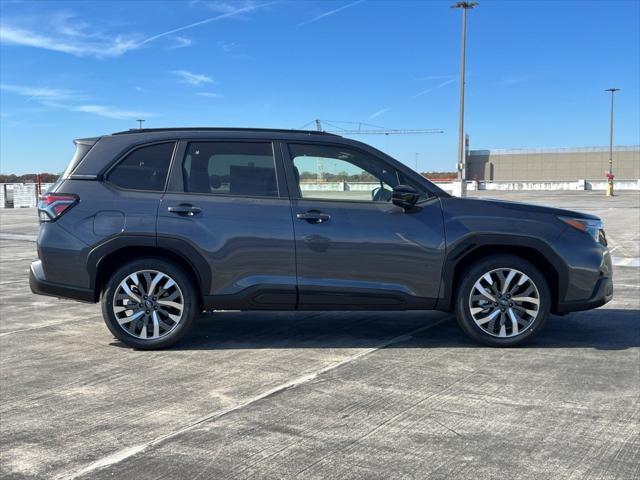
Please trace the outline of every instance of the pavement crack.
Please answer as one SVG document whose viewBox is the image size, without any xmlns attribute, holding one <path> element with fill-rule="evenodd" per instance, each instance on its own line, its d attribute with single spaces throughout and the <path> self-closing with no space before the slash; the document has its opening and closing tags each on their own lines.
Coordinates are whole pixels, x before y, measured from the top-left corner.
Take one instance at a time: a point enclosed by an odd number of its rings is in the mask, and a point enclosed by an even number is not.
<svg viewBox="0 0 640 480">
<path fill-rule="evenodd" d="M 125 448 L 104 457 L 76 471 L 63 473 L 56 478 L 60 480 L 72 480 L 109 466 L 117 464 L 150 448 L 196 428 L 205 423 L 210 422 L 229 414 L 242 409 L 264 399 L 313 381 L 320 375 L 339 368 L 374 352 L 395 344 L 404 342 L 410 339 L 415 335 L 435 327 L 450 319 L 451 315 L 447 315 L 434 322 L 383 342 L 371 348 L 365 349 L 350 357 L 312 372 L 297 377 L 289 381 L 274 387 L 233 406 L 213 412 L 190 423 L 179 429 L 160 436 L 145 443 Z"/>
</svg>

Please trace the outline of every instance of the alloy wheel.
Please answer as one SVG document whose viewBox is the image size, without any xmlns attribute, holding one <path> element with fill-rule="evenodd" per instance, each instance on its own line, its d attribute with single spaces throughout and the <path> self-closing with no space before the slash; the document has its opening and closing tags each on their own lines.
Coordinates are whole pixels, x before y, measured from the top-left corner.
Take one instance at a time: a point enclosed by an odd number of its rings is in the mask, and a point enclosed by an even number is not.
<svg viewBox="0 0 640 480">
<path fill-rule="evenodd" d="M 514 337 L 523 333 L 532 326 L 539 314 L 540 308 L 540 295 L 537 287 L 531 278 L 519 270 L 508 268 L 498 268 L 485 273 L 473 285 L 469 299 L 469 309 L 474 322 L 486 333 L 495 337 L 504 338 Z"/>
<path fill-rule="evenodd" d="M 184 311 L 184 300 L 182 292 L 176 281 L 167 274 L 154 270 L 142 270 L 130 274 L 119 283 L 113 299 L 113 312 L 118 323 L 122 329 L 135 338 L 148 340 L 164 337 L 176 328 L 182 319 Z"/>
</svg>

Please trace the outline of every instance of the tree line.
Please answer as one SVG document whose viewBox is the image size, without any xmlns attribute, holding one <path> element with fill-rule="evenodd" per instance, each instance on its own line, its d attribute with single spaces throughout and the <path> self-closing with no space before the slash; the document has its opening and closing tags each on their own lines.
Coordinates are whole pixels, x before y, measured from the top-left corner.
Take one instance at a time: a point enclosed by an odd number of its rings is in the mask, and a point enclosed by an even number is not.
<svg viewBox="0 0 640 480">
<path fill-rule="evenodd" d="M 10 174 L 0 174 L 0 183 L 37 183 L 38 179 L 38 174 L 40 177 L 40 183 L 53 183 L 59 178 L 60 174 L 45 173 L 37 174 L 31 173 L 29 174 L 20 175 Z"/>
</svg>

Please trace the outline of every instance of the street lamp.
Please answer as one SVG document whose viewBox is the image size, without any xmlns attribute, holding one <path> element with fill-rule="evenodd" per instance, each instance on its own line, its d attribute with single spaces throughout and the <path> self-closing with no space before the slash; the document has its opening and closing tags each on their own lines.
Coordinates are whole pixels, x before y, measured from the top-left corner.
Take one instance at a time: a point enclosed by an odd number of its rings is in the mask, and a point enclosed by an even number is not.
<svg viewBox="0 0 640 480">
<path fill-rule="evenodd" d="M 136 120 L 139 124 L 139 129 L 142 129 L 142 125 L 145 120 L 143 119 L 138 119 Z"/>
<path fill-rule="evenodd" d="M 614 177 L 612 168 L 613 164 L 612 151 L 613 153 L 613 139 L 614 117 L 614 96 L 615 92 L 621 90 L 617 88 L 609 88 L 604 91 L 611 92 L 610 124 L 610 137 L 609 160 L 609 170 L 607 175 L 607 179 L 606 196 L 614 196 Z"/>
<path fill-rule="evenodd" d="M 463 172 L 464 166 L 464 154 L 465 150 L 464 141 L 464 110 L 465 88 L 465 68 L 466 46 L 466 24 L 467 10 L 479 5 L 477 2 L 471 2 L 461 1 L 452 5 L 451 8 L 460 8 L 463 10 L 462 21 L 462 39 L 460 77 L 460 103 L 459 126 L 458 151 L 457 178 L 460 183 L 460 196 L 466 196 L 466 184 Z"/>
</svg>

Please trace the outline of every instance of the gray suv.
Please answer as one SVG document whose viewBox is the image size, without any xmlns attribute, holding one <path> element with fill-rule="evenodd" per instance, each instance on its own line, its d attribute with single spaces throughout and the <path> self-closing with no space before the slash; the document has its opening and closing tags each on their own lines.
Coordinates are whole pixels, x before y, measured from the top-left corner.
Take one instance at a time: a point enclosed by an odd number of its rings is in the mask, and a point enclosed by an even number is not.
<svg viewBox="0 0 640 480">
<path fill-rule="evenodd" d="M 142 349 L 164 348 L 182 339 L 202 310 L 391 310 L 432 309 L 454 312 L 462 329 L 475 340 L 490 346 L 513 346 L 531 338 L 542 327 L 550 313 L 559 314 L 601 306 L 612 298 L 612 265 L 601 220 L 592 215 L 546 207 L 500 201 L 454 198 L 404 165 L 366 144 L 326 133 L 306 131 L 248 129 L 187 128 L 181 129 L 140 129 L 76 141 L 77 151 L 65 173 L 39 203 L 40 228 L 37 245 L 39 259 L 31 265 L 30 284 L 34 293 L 100 303 L 107 328 L 125 344 Z"/>
</svg>

